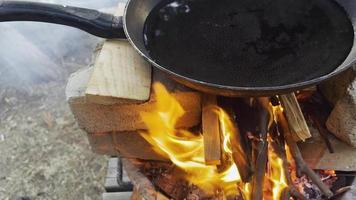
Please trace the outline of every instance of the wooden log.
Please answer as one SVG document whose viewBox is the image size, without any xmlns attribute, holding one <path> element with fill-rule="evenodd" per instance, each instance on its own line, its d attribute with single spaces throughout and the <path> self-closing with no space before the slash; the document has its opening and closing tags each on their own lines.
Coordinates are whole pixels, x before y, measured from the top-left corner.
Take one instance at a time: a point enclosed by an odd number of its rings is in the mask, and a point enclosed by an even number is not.
<svg viewBox="0 0 356 200">
<path fill-rule="evenodd" d="M 183 179 L 178 175 L 184 173 L 179 169 L 175 167 L 171 168 L 173 169 L 166 170 L 168 171 L 162 173 L 156 177 L 155 178 L 154 182 L 155 186 L 159 188 L 165 194 L 174 199 L 184 199 L 187 197 L 188 193 L 188 186 L 189 184 Z"/>
<path fill-rule="evenodd" d="M 241 178 L 241 180 L 245 182 L 246 183 L 251 181 L 251 178 L 253 174 L 253 170 L 251 167 L 250 162 L 246 153 L 242 148 L 241 146 L 240 133 L 237 126 L 236 130 L 236 134 L 231 135 L 230 139 L 231 141 L 232 154 L 233 160 L 237 167 L 239 171 Z"/>
<path fill-rule="evenodd" d="M 223 105 L 220 105 L 226 110 L 232 119 L 240 133 L 239 136 L 241 146 L 244 151 L 246 158 L 250 164 L 249 165 L 251 169 L 254 169 L 254 164 L 252 161 L 252 143 L 253 139 L 249 137 L 258 130 L 255 129 L 258 125 L 259 118 L 258 114 L 258 110 L 255 106 L 251 106 L 245 102 L 249 100 L 240 98 L 222 98 L 219 103 Z"/>
<path fill-rule="evenodd" d="M 217 168 L 220 170 L 226 170 L 226 166 L 228 166 L 231 162 L 235 163 L 237 167 L 242 180 L 242 181 L 246 183 L 251 181 L 251 178 L 253 174 L 253 170 L 250 159 L 249 152 L 247 149 L 248 144 L 245 139 L 245 135 L 242 135 L 239 128 L 239 125 L 236 119 L 237 114 L 233 108 L 233 104 L 236 103 L 235 99 L 220 97 L 219 102 L 220 106 L 226 111 L 232 121 L 233 125 L 230 136 L 232 155 L 233 161 L 227 160 L 226 161 L 226 157 L 223 153 L 222 165 Z"/>
<path fill-rule="evenodd" d="M 127 173 L 130 179 L 134 185 L 137 192 L 136 191 L 136 196 L 142 199 L 147 200 L 156 200 L 157 198 L 157 193 L 158 193 L 153 185 L 150 180 L 149 180 L 140 172 L 139 167 L 138 167 L 140 163 L 137 160 L 133 159 L 122 159 L 123 166 Z"/>
<path fill-rule="evenodd" d="M 311 134 L 304 117 L 296 97 L 294 93 L 289 94 L 285 95 L 280 95 L 279 98 L 286 114 L 290 129 L 293 134 L 293 136 L 298 136 L 293 138 L 304 141 L 312 136 L 311 135 Z"/>
<path fill-rule="evenodd" d="M 202 102 L 202 130 L 204 141 L 205 163 L 208 165 L 221 165 L 221 147 L 220 132 L 219 117 L 215 110 L 217 105 L 217 101 L 216 96 L 210 95 L 203 95 Z"/>
<path fill-rule="evenodd" d="M 125 158 L 134 158 L 138 159 L 149 160 L 168 161 L 167 158 L 155 152 L 150 144 L 137 132 L 120 132 L 98 133 L 89 133 L 88 136 L 91 148 L 96 153 L 104 155 L 114 156 L 118 155 Z"/>
<path fill-rule="evenodd" d="M 132 193 L 131 200 L 148 200 L 146 199 L 141 196 L 140 196 L 139 192 L 135 187 Z M 170 199 L 166 197 L 166 196 L 159 192 L 157 192 L 156 199 L 154 200 L 170 200 Z M 122 199 L 118 199 L 116 200 L 120 200 Z"/>
<path fill-rule="evenodd" d="M 133 159 L 127 159 L 128 160 L 125 160 L 124 168 L 126 165 L 126 168 L 134 171 L 136 173 L 130 173 L 130 176 L 134 178 L 136 182 L 140 183 L 134 187 L 133 193 L 131 199 L 132 200 L 168 200 L 170 199 L 159 191 L 155 189 L 150 180 L 141 173 L 141 172 L 137 171 L 141 165 L 142 163 L 137 160 Z M 150 198 L 155 196 L 155 199 Z M 147 189 L 149 191 L 144 191 Z M 144 187 L 149 186 L 146 188 Z"/>
<path fill-rule="evenodd" d="M 134 49 L 129 43 L 128 41 L 112 40 L 107 40 L 104 44 L 95 62 L 93 72 L 87 85 L 86 94 L 87 98 L 90 102 L 108 105 L 120 103 L 135 103 L 144 102 L 148 100 L 150 96 L 151 78 L 151 65 L 143 59 Z M 120 3 L 116 13 L 118 15 L 122 15 L 125 7 L 125 3 Z"/>
<path fill-rule="evenodd" d="M 92 68 L 88 68 L 78 71 L 70 76 L 66 89 L 67 100 L 74 115 L 80 127 L 90 133 L 98 133 L 130 131 L 142 130 L 147 128 L 141 118 L 140 113 L 154 111 L 155 109 L 155 93 L 151 94 L 150 101 L 140 104 L 127 104 L 105 105 L 93 103 L 88 101 L 85 92 L 86 87 L 93 69 Z M 177 121 L 177 128 L 187 128 L 195 126 L 201 122 L 201 97 L 199 92 L 197 92 L 183 88 L 176 83 L 169 79 L 162 73 L 155 71 L 153 75 L 155 80 L 160 81 L 172 94 L 182 106 L 186 113 Z"/>
<path fill-rule="evenodd" d="M 334 195 L 333 194 L 328 187 L 324 184 L 319 176 L 307 165 L 303 159 L 300 151 L 296 143 L 293 138 L 292 134 L 289 129 L 287 120 L 282 111 L 277 111 L 278 121 L 281 126 L 282 127 L 284 136 L 288 146 L 289 146 L 291 153 L 293 157 L 294 158 L 298 168 L 313 181 L 313 183 L 317 185 L 320 190 L 326 197 L 330 197 Z"/>
<path fill-rule="evenodd" d="M 113 139 L 113 142 L 115 146 L 115 149 L 119 155 L 122 155 L 123 157 L 130 158 L 134 158 L 146 160 L 155 160 L 166 161 L 169 159 L 168 158 L 157 153 L 151 145 L 137 132 L 112 132 L 111 135 Z"/>
<path fill-rule="evenodd" d="M 259 140 L 257 143 L 256 148 L 254 151 L 254 159 L 255 165 L 254 175 L 252 179 L 252 191 L 251 195 L 253 200 L 262 200 L 263 198 L 263 187 L 266 170 L 267 163 L 268 159 L 268 143 L 267 138 L 270 115 L 270 114 L 268 107 L 267 108 L 269 100 L 268 98 L 259 98 L 259 101 L 261 105 L 260 112 L 260 117 L 259 124 L 260 132 L 258 136 Z"/>
<path fill-rule="evenodd" d="M 91 133 L 87 135 L 89 142 L 92 151 L 98 154 L 112 156 L 116 156 L 117 154 L 114 143 L 112 138 L 111 133 Z"/>
</svg>

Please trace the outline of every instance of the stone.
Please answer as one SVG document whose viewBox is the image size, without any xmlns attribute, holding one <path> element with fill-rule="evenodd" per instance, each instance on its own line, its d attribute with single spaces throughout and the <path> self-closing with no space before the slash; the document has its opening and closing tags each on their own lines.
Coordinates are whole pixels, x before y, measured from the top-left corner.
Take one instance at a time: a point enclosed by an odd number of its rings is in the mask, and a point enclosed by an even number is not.
<svg viewBox="0 0 356 200">
<path fill-rule="evenodd" d="M 354 79 L 352 83 L 348 88 L 344 97 L 341 98 L 336 104 L 332 112 L 327 121 L 326 125 L 329 131 L 333 133 L 336 137 L 354 147 L 356 147 L 356 79 Z"/>
</svg>

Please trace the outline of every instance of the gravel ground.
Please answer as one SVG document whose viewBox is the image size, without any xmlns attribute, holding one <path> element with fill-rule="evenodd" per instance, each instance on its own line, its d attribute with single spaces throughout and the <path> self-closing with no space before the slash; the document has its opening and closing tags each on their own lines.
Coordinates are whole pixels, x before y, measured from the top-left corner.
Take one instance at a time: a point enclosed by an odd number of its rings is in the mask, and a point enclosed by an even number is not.
<svg viewBox="0 0 356 200">
<path fill-rule="evenodd" d="M 0 145 L 0 199 L 21 200 L 34 199 L 99 199 L 103 190 L 103 184 L 106 171 L 107 158 L 93 154 L 90 149 L 85 133 L 79 129 L 75 122 L 65 101 L 64 92 L 64 88 L 63 84 L 51 83 L 33 87 L 31 93 L 21 92 L 17 90 L 10 89 L 2 90 L 1 106 Z"/>
<path fill-rule="evenodd" d="M 61 37 L 56 41 L 51 41 L 50 46 L 54 43 L 59 45 L 53 47 L 41 46 L 40 38 L 32 38 L 27 46 L 28 49 L 23 50 L 23 46 L 19 45 L 9 46 L 0 51 L 0 200 L 92 200 L 101 199 L 106 171 L 108 158 L 92 153 L 85 133 L 78 128 L 66 102 L 64 90 L 69 75 L 84 66 L 90 63 L 92 52 L 100 40 L 76 30 L 62 29 L 62 35 L 69 35 L 72 41 L 65 40 L 66 37 Z M 26 34 L 17 33 L 18 29 L 14 30 L 10 27 L 2 26 L 0 34 L 0 44 L 7 44 L 6 42 L 14 40 L 14 35 L 23 41 Z M 43 67 L 38 66 L 35 58 L 28 56 L 28 60 L 24 60 L 26 53 L 37 52 L 43 52 L 38 54 L 50 60 L 49 65 L 54 68 L 47 67 L 46 71 L 42 71 Z M 48 34 L 56 34 L 59 30 L 52 30 L 45 27 L 42 31 Z M 4 55 L 12 51 L 17 53 L 10 59 Z M 5 28 L 7 27 L 11 34 L 7 34 Z M 74 48 L 70 48 L 71 44 L 76 44 Z"/>
</svg>

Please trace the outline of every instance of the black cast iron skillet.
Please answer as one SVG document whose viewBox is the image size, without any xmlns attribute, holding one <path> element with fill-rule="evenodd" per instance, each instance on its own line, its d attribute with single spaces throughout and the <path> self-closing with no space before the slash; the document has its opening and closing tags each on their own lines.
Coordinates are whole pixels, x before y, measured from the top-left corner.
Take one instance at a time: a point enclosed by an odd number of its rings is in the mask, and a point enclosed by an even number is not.
<svg viewBox="0 0 356 200">
<path fill-rule="evenodd" d="M 166 65 L 171 60 L 159 62 L 152 58 L 146 47 L 143 35 L 146 19 L 155 7 L 166 0 L 129 0 L 123 16 L 114 16 L 89 9 L 43 3 L 0 1 L 0 21 L 36 21 L 60 24 L 75 27 L 97 36 L 107 38 L 128 39 L 137 52 L 154 66 L 168 74 L 177 81 L 189 87 L 205 92 L 228 96 L 263 96 L 287 93 L 310 86 L 318 84 L 344 71 L 353 65 L 356 59 L 355 36 L 353 29 L 356 25 L 356 0 L 320 0 L 324 1 L 332 1 L 326 6 L 321 9 L 338 10 L 344 13 L 344 17 L 331 18 L 329 31 L 344 31 L 351 30 L 349 44 L 339 38 L 323 38 L 326 32 L 318 33 L 318 30 L 312 30 L 313 34 L 308 36 L 308 40 L 315 40 L 322 44 L 327 43 L 326 48 L 318 49 L 313 45 L 299 52 L 294 52 L 290 55 L 298 57 L 307 51 L 307 56 L 312 55 L 316 52 L 321 51 L 325 58 L 332 57 L 331 50 L 342 45 L 347 51 L 340 62 L 331 64 L 323 60 L 313 59 L 313 56 L 307 58 L 306 63 L 308 67 L 293 65 L 279 66 L 274 69 L 276 73 L 271 69 L 256 69 L 257 74 L 248 74 L 248 80 L 241 70 L 212 64 L 209 69 L 205 69 L 206 66 L 176 66 Z M 252 44 L 263 52 L 268 44 L 260 41 Z M 278 2 L 282 4 L 284 2 L 293 4 L 296 0 L 273 0 L 263 0 L 259 2 Z M 273 37 L 274 29 L 262 34 L 264 38 Z M 228 43 L 222 41 L 215 44 L 222 47 L 221 52 Z M 205 3 L 203 0 L 177 0 L 181 3 L 192 1 Z M 253 27 L 252 23 L 243 21 L 242 25 Z M 297 77 L 294 73 L 298 72 L 300 76 L 300 69 L 304 73 L 302 77 Z M 246 11 L 253 13 L 259 13 L 259 9 Z M 314 22 L 317 27 L 325 21 Z M 314 20 L 314 9 L 309 20 Z M 271 58 L 279 60 L 278 53 Z M 275 61 L 267 57 L 266 63 Z M 212 34 L 213 30 L 207 30 L 207 34 Z M 294 7 L 287 4 L 286 8 Z M 222 3 L 230 0 L 221 0 Z M 293 31 L 304 30 L 300 28 Z M 250 49 L 244 49 L 247 53 Z M 199 34 L 205 35 L 203 31 Z M 205 48 L 200 51 L 207 51 Z M 257 30 L 252 30 L 253 34 Z M 274 76 L 279 73 L 279 77 Z"/>
</svg>

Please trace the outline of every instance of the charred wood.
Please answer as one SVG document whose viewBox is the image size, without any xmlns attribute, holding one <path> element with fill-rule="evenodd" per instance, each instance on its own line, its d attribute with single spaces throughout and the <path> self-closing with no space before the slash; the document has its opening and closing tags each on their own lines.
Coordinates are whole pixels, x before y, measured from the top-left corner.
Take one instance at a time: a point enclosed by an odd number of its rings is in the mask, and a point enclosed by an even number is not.
<svg viewBox="0 0 356 200">
<path fill-rule="evenodd" d="M 290 172 L 290 165 L 287 159 L 286 151 L 285 146 L 285 140 L 282 134 L 279 133 L 278 130 L 277 126 L 273 126 L 273 128 L 270 133 L 271 133 L 272 140 L 270 144 L 272 147 L 274 151 L 283 162 L 283 168 L 285 173 L 287 185 L 288 185 L 288 189 L 289 197 L 293 197 L 296 199 L 302 200 L 306 200 L 306 197 L 298 191 L 296 187 L 293 185 L 293 181 Z M 282 194 L 281 199 L 286 198 L 289 200 L 285 193 L 288 191 L 284 191 Z"/>
<path fill-rule="evenodd" d="M 260 118 L 259 123 L 260 131 L 258 135 L 259 141 L 256 145 L 256 149 L 254 149 L 254 158 L 255 173 L 252 180 L 252 199 L 255 200 L 262 200 L 263 198 L 263 187 L 266 170 L 267 163 L 268 159 L 268 143 L 267 139 L 268 131 L 269 124 L 270 114 L 268 107 L 268 103 L 270 102 L 268 98 L 259 98 L 258 100 L 260 104 L 259 109 Z"/>
<path fill-rule="evenodd" d="M 188 182 L 179 176 L 177 175 L 184 173 L 174 166 L 171 167 L 171 168 L 162 173 L 158 175 L 153 179 L 154 185 L 155 185 L 162 191 L 167 195 L 168 195 L 174 199 L 184 199 L 188 194 L 188 186 L 189 186 Z"/>
<path fill-rule="evenodd" d="M 297 166 L 301 172 L 302 172 L 306 175 L 312 180 L 314 184 L 316 184 L 323 194 L 327 197 L 331 197 L 333 194 L 329 188 L 325 185 L 317 174 L 307 165 L 303 159 L 300 151 L 296 143 L 293 138 L 288 126 L 288 123 L 282 111 L 278 111 L 278 121 L 281 126 L 282 127 L 284 136 L 288 146 L 289 146 L 291 153 L 297 164 Z"/>
<path fill-rule="evenodd" d="M 122 163 L 130 179 L 135 186 L 136 189 L 139 196 L 140 196 L 147 200 L 155 200 L 157 195 L 156 190 L 151 182 L 141 173 L 139 169 L 139 165 L 142 165 L 135 159 L 128 159 L 122 158 Z"/>
<path fill-rule="evenodd" d="M 232 152 L 233 160 L 237 167 L 239 171 L 242 181 L 246 183 L 251 181 L 251 178 L 253 174 L 253 170 L 251 164 L 248 147 L 249 147 L 248 141 L 246 135 L 241 132 L 237 121 L 236 118 L 237 115 L 235 110 L 234 109 L 233 105 L 237 103 L 231 98 L 221 98 L 219 102 L 222 108 L 228 113 L 231 118 L 235 123 L 235 134 L 231 135 L 230 139 L 231 143 Z"/>
</svg>

